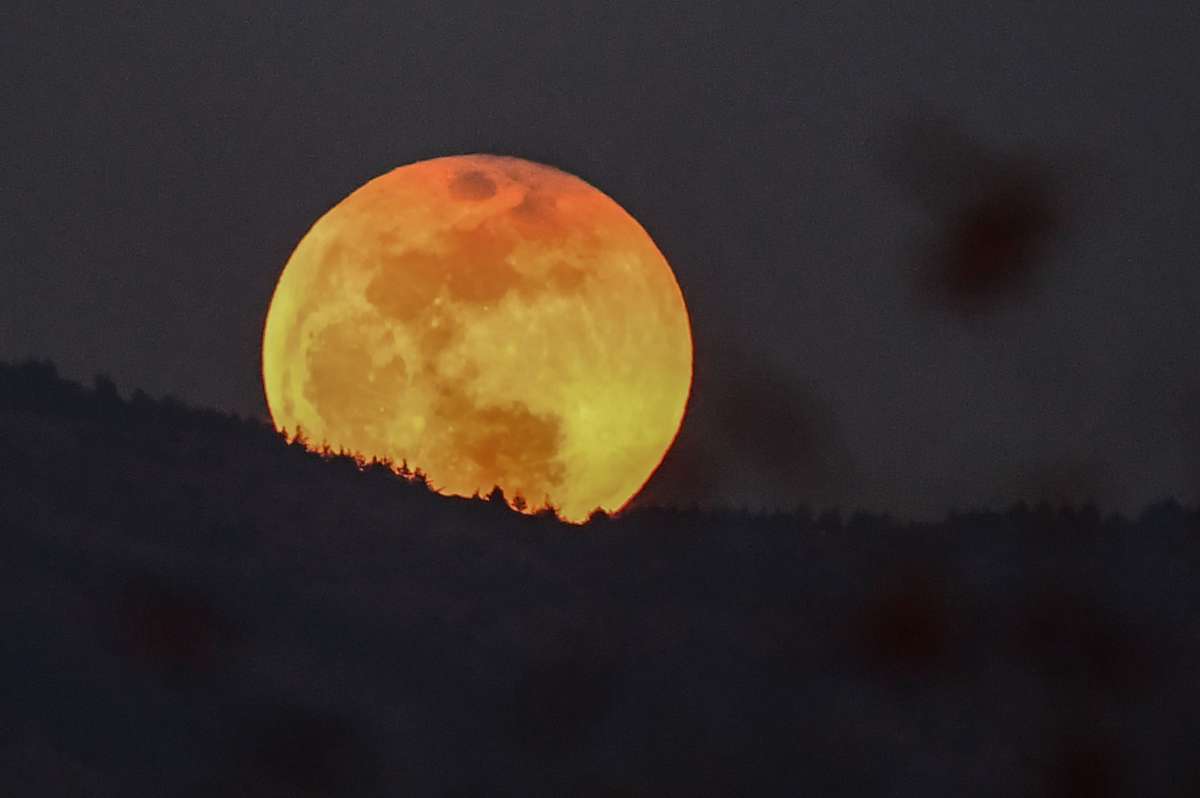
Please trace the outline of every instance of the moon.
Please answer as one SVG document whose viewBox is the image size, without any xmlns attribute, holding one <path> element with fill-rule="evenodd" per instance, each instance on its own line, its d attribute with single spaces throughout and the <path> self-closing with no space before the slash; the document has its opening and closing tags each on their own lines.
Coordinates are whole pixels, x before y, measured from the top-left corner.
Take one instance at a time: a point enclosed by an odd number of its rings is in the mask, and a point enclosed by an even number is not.
<svg viewBox="0 0 1200 798">
<path fill-rule="evenodd" d="M 441 492 L 467 497 L 500 486 L 509 498 L 524 498 L 529 511 L 550 503 L 565 520 L 582 521 L 596 508 L 616 513 L 634 497 L 657 467 L 679 431 L 692 383 L 693 345 L 685 300 L 668 262 L 643 227 L 614 200 L 579 178 L 548 166 L 512 157 L 462 154 L 408 164 L 369 181 L 324 214 L 300 241 L 282 271 L 267 314 L 262 351 L 263 380 L 270 414 L 277 429 L 303 429 L 309 442 L 418 467 Z"/>
</svg>

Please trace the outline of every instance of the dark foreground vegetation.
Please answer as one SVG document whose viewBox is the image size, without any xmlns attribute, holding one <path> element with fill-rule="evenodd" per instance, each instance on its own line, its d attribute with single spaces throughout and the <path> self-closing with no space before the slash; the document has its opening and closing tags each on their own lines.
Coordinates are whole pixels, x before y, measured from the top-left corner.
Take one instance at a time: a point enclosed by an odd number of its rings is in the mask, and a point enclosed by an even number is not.
<svg viewBox="0 0 1200 798">
<path fill-rule="evenodd" d="M 876 516 L 802 512 L 775 515 L 648 509 L 578 527 L 512 512 L 503 501 L 445 498 L 387 468 L 290 445 L 263 424 L 136 395 L 125 401 L 105 379 L 88 389 L 59 379 L 49 364 L 0 365 L 0 795 L 25 796 L 899 796 L 1200 796 L 1200 514 L 1167 501 L 1135 519 L 1102 515 L 1092 508 L 1015 507 L 1006 512 L 955 514 L 939 524 L 900 524 Z"/>
</svg>

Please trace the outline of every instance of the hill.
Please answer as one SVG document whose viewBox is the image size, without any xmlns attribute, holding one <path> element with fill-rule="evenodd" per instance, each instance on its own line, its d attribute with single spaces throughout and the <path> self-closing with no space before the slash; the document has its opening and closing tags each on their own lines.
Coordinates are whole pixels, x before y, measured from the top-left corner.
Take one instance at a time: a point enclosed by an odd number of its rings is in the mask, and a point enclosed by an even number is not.
<svg viewBox="0 0 1200 798">
<path fill-rule="evenodd" d="M 1006 513 L 955 513 L 939 524 L 907 524 L 869 515 L 647 509 L 578 526 L 512 512 L 504 502 L 441 497 L 412 474 L 288 442 L 264 424 L 137 394 L 126 400 L 102 377 L 90 389 L 61 379 L 48 363 L 0 364 L 0 606 L 4 607 L 0 794 L 19 796 L 521 796 L 936 795 L 1091 796 L 1200 794 L 1194 743 L 1199 706 L 1200 514 L 1168 500 L 1129 520 L 1085 508 L 1015 507 Z"/>
</svg>

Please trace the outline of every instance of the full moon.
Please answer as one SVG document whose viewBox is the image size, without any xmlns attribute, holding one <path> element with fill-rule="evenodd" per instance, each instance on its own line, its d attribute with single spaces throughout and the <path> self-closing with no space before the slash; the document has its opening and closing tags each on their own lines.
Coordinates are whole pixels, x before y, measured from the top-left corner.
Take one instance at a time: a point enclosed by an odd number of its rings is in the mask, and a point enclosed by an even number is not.
<svg viewBox="0 0 1200 798">
<path fill-rule="evenodd" d="M 691 386 L 693 353 L 689 320 L 682 293 L 669 264 L 643 227 L 610 197 L 578 178 L 548 166 L 510 157 L 467 155 L 431 159 L 398 168 L 366 183 L 324 214 L 301 239 L 280 276 L 266 319 L 262 360 L 266 399 L 277 429 L 303 429 L 308 442 L 421 468 L 435 489 L 464 497 L 500 486 L 510 499 L 521 495 L 530 511 L 551 503 L 566 520 L 583 521 L 595 508 L 616 512 L 635 496 L 661 461 L 680 427 Z"/>
</svg>

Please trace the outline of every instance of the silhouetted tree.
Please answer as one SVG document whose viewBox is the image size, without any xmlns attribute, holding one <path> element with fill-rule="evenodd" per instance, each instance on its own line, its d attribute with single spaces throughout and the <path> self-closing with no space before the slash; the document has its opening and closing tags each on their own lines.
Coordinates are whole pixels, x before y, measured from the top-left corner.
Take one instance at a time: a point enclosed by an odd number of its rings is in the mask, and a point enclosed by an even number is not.
<svg viewBox="0 0 1200 798">
<path fill-rule="evenodd" d="M 297 425 L 293 435 L 289 442 L 292 445 L 297 447 L 308 448 L 309 441 L 305 431 L 302 425 Z"/>
<path fill-rule="evenodd" d="M 120 404 L 121 402 L 116 386 L 112 379 L 107 374 L 101 373 L 97 373 L 93 379 L 93 392 L 98 402 L 107 405 Z"/>
<path fill-rule="evenodd" d="M 433 490 L 427 474 L 421 468 L 417 468 L 412 471 L 409 481 L 412 484 L 426 489 Z"/>
<path fill-rule="evenodd" d="M 559 513 L 561 509 L 554 504 L 547 497 L 539 508 L 535 511 L 534 516 L 540 519 L 547 520 L 561 520 Z"/>
<path fill-rule="evenodd" d="M 603 509 L 598 507 L 591 511 L 587 519 L 587 525 L 601 525 L 611 520 L 611 516 Z"/>
<path fill-rule="evenodd" d="M 842 512 L 839 507 L 834 507 L 823 510 L 816 519 L 816 528 L 824 532 L 837 532 L 841 531 L 843 527 Z"/>
<path fill-rule="evenodd" d="M 1179 526 L 1184 523 L 1186 514 L 1180 503 L 1175 498 L 1169 498 L 1150 505 L 1145 508 L 1139 516 L 1139 522 L 1162 528 Z"/>
</svg>

